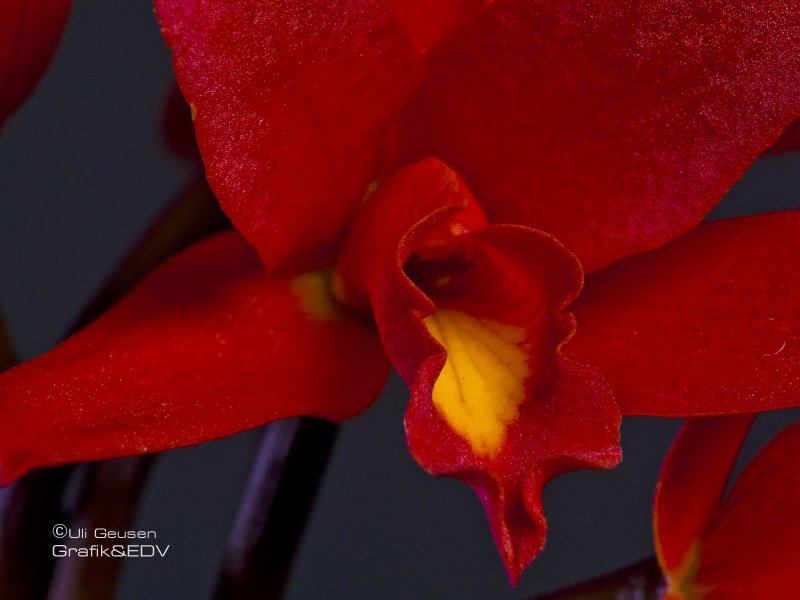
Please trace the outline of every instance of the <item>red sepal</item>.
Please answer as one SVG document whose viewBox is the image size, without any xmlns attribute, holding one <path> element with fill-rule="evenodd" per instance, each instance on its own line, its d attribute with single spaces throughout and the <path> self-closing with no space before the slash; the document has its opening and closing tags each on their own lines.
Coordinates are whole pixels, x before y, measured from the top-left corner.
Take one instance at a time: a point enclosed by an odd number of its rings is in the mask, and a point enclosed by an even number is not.
<svg viewBox="0 0 800 600">
<path fill-rule="evenodd" d="M 779 2 L 712 0 L 646 0 L 623 3 L 610 0 L 498 0 L 428 54 L 429 77 L 412 101 L 399 128 L 401 162 L 435 154 L 453 166 L 470 186 L 492 222 L 525 224 L 551 233 L 578 255 L 588 273 L 623 256 L 656 247 L 694 227 L 761 152 L 800 114 L 800 1 Z"/>
<path fill-rule="evenodd" d="M 800 557 L 800 480 L 796 459 L 800 452 L 800 425 L 792 425 L 774 438 L 742 472 L 727 497 L 722 498 L 722 493 L 741 443 L 747 432 L 751 416 L 739 416 L 689 420 L 677 439 L 666 460 L 660 477 L 654 512 L 655 531 L 659 544 L 659 559 L 671 586 L 666 598 L 686 600 L 747 600 L 761 597 L 782 600 L 794 598 L 800 585 L 800 571 L 796 568 Z"/>
<path fill-rule="evenodd" d="M 797 406 L 800 377 L 800 258 L 795 241 L 800 238 L 800 210 L 700 224 L 696 230 L 660 249 L 622 261 L 588 278 L 585 290 L 573 308 L 580 325 L 575 339 L 564 349 L 569 356 L 599 367 L 610 381 L 624 415 L 691 416 L 753 412 Z"/>
<path fill-rule="evenodd" d="M 70 0 L 4 0 L 0 5 L 0 127 L 5 120 L 22 102 L 32 90 L 48 64 L 61 37 L 71 4 Z"/>
<path fill-rule="evenodd" d="M 620 459 L 618 443 L 619 411 L 600 372 L 567 359 L 560 355 L 560 346 L 574 329 L 574 319 L 562 311 L 581 289 L 582 274 L 578 261 L 553 238 L 541 232 L 518 226 L 480 226 L 472 197 L 454 173 L 438 160 L 428 160 L 398 172 L 367 201 L 352 229 L 340 265 L 343 286 L 348 298 L 369 298 L 387 351 L 413 392 L 405 420 L 408 443 L 417 461 L 431 473 L 459 478 L 471 485 L 484 505 L 496 541 L 512 582 L 540 551 L 544 542 L 546 525 L 541 502 L 541 489 L 550 478 L 574 468 L 609 468 Z M 453 310 L 492 327 L 512 327 L 523 333 L 515 346 L 522 352 L 529 376 L 517 382 L 523 395 L 515 416 L 506 425 L 499 447 L 487 453 L 456 429 L 433 400 L 434 388 L 448 354 L 427 328 L 424 318 Z"/>
<path fill-rule="evenodd" d="M 158 269 L 109 312 L 46 355 L 0 375 L 0 482 L 6 483 L 35 467 L 149 452 L 207 441 L 284 417 L 310 415 L 335 420 L 351 417 L 365 409 L 379 393 L 390 368 L 377 335 L 368 324 L 340 310 L 329 296 L 322 274 L 266 276 L 258 257 L 237 233 L 222 233 L 190 248 Z"/>
<path fill-rule="evenodd" d="M 194 108 L 197 138 L 210 183 L 227 215 L 259 252 L 266 266 L 273 268 L 291 252 L 302 261 L 331 251 L 378 169 L 378 153 L 387 120 L 405 100 L 418 81 L 421 61 L 388 0 L 351 0 L 296 2 L 289 0 L 156 0 L 155 4 L 164 37 L 173 50 L 175 72 L 184 95 Z"/>
</svg>

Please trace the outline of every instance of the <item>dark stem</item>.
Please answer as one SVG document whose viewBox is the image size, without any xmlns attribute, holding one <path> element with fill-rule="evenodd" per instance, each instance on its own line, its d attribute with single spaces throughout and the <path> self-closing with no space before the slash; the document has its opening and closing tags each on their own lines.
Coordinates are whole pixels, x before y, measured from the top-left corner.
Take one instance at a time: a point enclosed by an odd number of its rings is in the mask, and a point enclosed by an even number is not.
<svg viewBox="0 0 800 600">
<path fill-rule="evenodd" d="M 0 315 L 0 373 L 10 368 L 16 364 L 17 360 L 10 337 L 2 317 Z"/>
<path fill-rule="evenodd" d="M 618 571 L 581 584 L 541 596 L 536 596 L 533 600 L 660 600 L 665 592 L 666 587 L 663 575 L 655 559 L 649 559 Z"/>
<path fill-rule="evenodd" d="M 86 531 L 86 538 L 81 542 L 85 547 L 91 544 L 95 528 L 103 528 L 114 531 L 127 530 L 133 522 L 142 488 L 148 474 L 152 456 L 124 458 L 96 463 L 88 466 L 88 472 L 75 512 L 70 520 L 70 531 Z M 119 558 L 104 557 L 90 558 L 68 557 L 59 559 L 56 564 L 47 600 L 103 600 L 112 597 L 114 587 L 123 563 Z M 69 539 L 65 545 L 71 546 Z"/>
<path fill-rule="evenodd" d="M 5 597 L 32 599 L 43 598 L 46 593 L 51 569 L 54 562 L 50 547 L 52 525 L 63 521 L 62 508 L 58 500 L 69 477 L 70 469 L 65 467 L 30 474 L 9 488 L 0 490 L 0 589 Z M 0 372 L 12 367 L 17 361 L 11 342 L 2 318 L 0 318 Z"/>
<path fill-rule="evenodd" d="M 279 598 L 285 585 L 292 561 L 300 540 L 338 430 L 337 425 L 318 419 L 302 418 L 276 422 L 265 426 L 262 441 L 256 456 L 229 541 L 217 590 L 215 600 L 248 599 L 265 600 Z"/>
<path fill-rule="evenodd" d="M 144 235 L 131 253 L 127 256 L 75 322 L 73 331 L 80 329 L 99 316 L 126 294 L 141 280 L 162 262 L 194 243 L 207 236 L 230 226 L 230 223 L 221 210 L 217 201 L 204 179 L 195 182 L 186 188 L 182 194 L 158 219 Z"/>
<path fill-rule="evenodd" d="M 64 514 L 62 503 L 64 493 L 74 468 L 66 466 L 31 473 L 0 493 L 0 588 L 4 597 L 31 600 L 45 599 L 53 568 L 52 547 L 54 540 L 51 530 L 55 524 L 69 524 L 68 515 Z M 76 322 L 73 331 L 83 327 L 108 309 L 156 266 L 190 244 L 229 225 L 205 181 L 201 180 L 192 184 L 151 227 Z M 96 463 L 89 465 L 86 480 L 90 486 L 79 492 L 85 510 L 80 511 L 76 518 L 85 520 L 93 518 L 90 514 L 113 498 L 115 502 L 125 498 L 125 509 L 115 517 L 120 522 L 133 519 L 141 484 L 152 459 L 132 457 L 121 474 L 116 473 L 115 463 Z M 110 590 L 113 586 L 119 567 L 117 559 L 108 559 L 91 567 L 93 577 Z M 58 598 L 108 598 L 110 594 L 89 596 L 87 591 L 91 586 L 69 590 L 66 584 L 58 583 Z M 3 331 L 0 335 L 0 359 L 14 356 L 10 349 L 3 350 L 8 338 Z M 64 575 L 60 578 L 85 586 L 85 578 L 82 574 Z"/>
<path fill-rule="evenodd" d="M 45 597 L 55 559 L 52 555 L 53 534 L 52 529 L 56 524 L 64 523 L 66 519 L 60 501 L 71 472 L 71 467 L 61 467 L 30 473 L 11 487 L 0 490 L 0 589 L 4 598 L 15 598 L 34 600 Z"/>
</svg>

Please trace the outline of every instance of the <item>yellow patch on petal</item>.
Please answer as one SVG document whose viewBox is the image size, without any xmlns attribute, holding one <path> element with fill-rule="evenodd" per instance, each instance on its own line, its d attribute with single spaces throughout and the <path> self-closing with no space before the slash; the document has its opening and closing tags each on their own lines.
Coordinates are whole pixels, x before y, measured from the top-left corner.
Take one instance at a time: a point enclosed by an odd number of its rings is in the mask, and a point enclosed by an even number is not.
<svg viewBox="0 0 800 600">
<path fill-rule="evenodd" d="M 502 448 L 508 426 L 517 418 L 520 406 L 526 395 L 525 383 L 530 373 L 527 354 L 522 346 L 526 335 L 522 328 L 486 320 L 480 320 L 458 311 L 439 310 L 424 320 L 430 334 L 447 349 L 447 360 L 433 388 L 433 403 L 452 429 L 467 440 L 478 455 L 495 456 Z"/>
<path fill-rule="evenodd" d="M 302 310 L 313 320 L 324 322 L 336 319 L 339 312 L 337 303 L 332 294 L 329 273 L 325 271 L 319 271 L 302 274 L 296 277 L 291 284 L 291 289 L 299 299 Z"/>
<path fill-rule="evenodd" d="M 666 594 L 671 594 L 672 598 L 684 600 L 700 600 L 705 597 L 710 588 L 699 584 L 695 580 L 699 568 L 700 560 L 700 542 L 695 542 L 690 548 L 684 557 L 682 563 L 675 572 L 667 576 L 669 587 Z"/>
</svg>

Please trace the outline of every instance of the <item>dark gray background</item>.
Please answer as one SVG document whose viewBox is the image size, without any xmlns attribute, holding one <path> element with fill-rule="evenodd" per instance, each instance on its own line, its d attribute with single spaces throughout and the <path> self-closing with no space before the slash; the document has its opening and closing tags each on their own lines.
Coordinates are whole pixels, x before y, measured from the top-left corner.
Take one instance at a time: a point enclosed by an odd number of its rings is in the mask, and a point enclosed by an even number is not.
<svg viewBox="0 0 800 600">
<path fill-rule="evenodd" d="M 10 119 L 0 136 L 0 303 L 21 354 L 28 359 L 51 348 L 145 227 L 190 178 L 191 169 L 162 147 L 157 121 L 173 75 L 149 2 L 77 1 L 61 47 L 47 75 L 23 109 Z M 300 552 L 287 596 L 292 599 L 339 598 L 520 598 L 619 567 L 651 554 L 650 501 L 659 461 L 679 423 L 670 420 L 630 419 L 623 428 L 624 463 L 614 472 L 578 472 L 561 478 L 547 487 L 544 498 L 551 522 L 548 546 L 515 590 L 508 586 L 480 506 L 470 490 L 458 482 L 431 478 L 417 467 L 405 449 L 402 422 L 406 391 L 395 378 L 374 409 L 344 426 Z M 158 530 L 160 540 L 173 546 L 166 560 L 127 562 L 119 598 L 130 600 L 146 597 L 195 600 L 208 597 L 256 436 L 251 432 L 213 443 L 163 454 L 145 495 L 137 527 Z M 724 216 L 799 206 L 798 157 L 780 156 L 760 160 L 714 214 Z M 749 454 L 790 415 L 780 412 L 761 420 Z"/>
</svg>

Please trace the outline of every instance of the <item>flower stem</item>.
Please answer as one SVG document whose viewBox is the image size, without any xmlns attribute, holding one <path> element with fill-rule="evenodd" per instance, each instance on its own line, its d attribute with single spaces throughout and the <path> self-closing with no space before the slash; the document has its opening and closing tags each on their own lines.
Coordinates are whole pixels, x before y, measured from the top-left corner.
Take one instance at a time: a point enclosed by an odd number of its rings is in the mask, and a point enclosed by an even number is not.
<svg viewBox="0 0 800 600">
<path fill-rule="evenodd" d="M 194 182 L 186 188 L 178 199 L 163 213 L 144 235 L 131 253 L 127 256 L 75 322 L 73 330 L 78 330 L 99 316 L 125 295 L 143 278 L 164 261 L 190 245 L 211 234 L 231 225 L 220 209 L 217 201 L 204 179 Z"/>
<path fill-rule="evenodd" d="M 45 597 L 54 561 L 51 548 L 53 543 L 52 527 L 66 520 L 61 508 L 60 498 L 69 478 L 71 467 L 60 467 L 31 473 L 10 487 L 0 491 L 0 589 L 3 593 L 3 597 L 36 600 Z"/>
<path fill-rule="evenodd" d="M 103 461 L 90 466 L 75 513 L 70 520 L 70 527 L 73 531 L 83 529 L 90 538 L 94 529 L 99 527 L 115 531 L 129 529 L 135 515 L 143 484 L 149 472 L 152 456 L 146 456 Z M 114 587 L 123 563 L 118 559 L 104 557 L 88 558 L 68 557 L 57 560 L 47 598 L 51 600 L 103 600 L 113 597 Z M 84 545 L 91 545 L 87 540 Z"/>
<path fill-rule="evenodd" d="M 0 314 L 0 373 L 10 368 L 16 364 L 17 360 L 13 347 L 10 336 L 8 332 L 3 319 Z"/>
<path fill-rule="evenodd" d="M 58 500 L 71 472 L 67 466 L 28 475 L 11 487 L 0 490 L 0 590 L 10 598 L 24 598 L 34 600 L 45 596 L 54 560 L 50 548 L 52 538 L 50 528 L 64 519 Z M 16 365 L 17 359 L 2 317 L 0 317 L 0 373 Z"/>
<path fill-rule="evenodd" d="M 279 598 L 287 580 L 292 560 L 300 540 L 338 430 L 337 425 L 318 419 L 302 418 L 275 422 L 266 426 L 260 446 L 253 463 L 250 475 L 230 538 L 214 600 Z"/>
<path fill-rule="evenodd" d="M 75 330 L 83 327 L 109 308 L 161 263 L 191 244 L 229 225 L 205 180 L 191 184 L 151 227 L 77 320 Z M 82 528 L 92 530 L 97 527 L 115 530 L 125 530 L 133 523 L 143 485 L 155 460 L 151 454 L 88 464 L 78 508 L 69 526 L 74 529 Z M 84 559 L 61 559 L 56 567 L 48 596 L 48 600 L 101 600 L 112 597 L 122 563 L 119 559 L 108 558 Z"/>
<path fill-rule="evenodd" d="M 581 584 L 541 596 L 536 596 L 532 600 L 660 600 L 664 594 L 665 586 L 664 578 L 655 559 L 648 559 L 620 570 Z"/>
<path fill-rule="evenodd" d="M 63 497 L 74 468 L 66 466 L 31 473 L 0 493 L 0 587 L 5 597 L 37 600 L 46 597 L 55 562 L 52 553 L 53 537 L 50 529 L 56 524 L 71 524 L 62 507 Z M 108 309 L 156 266 L 186 246 L 229 225 L 205 181 L 198 181 L 191 185 L 152 226 L 76 321 L 73 331 L 83 327 Z M 95 522 L 100 526 L 110 528 L 133 519 L 138 501 L 138 492 L 152 462 L 151 458 L 135 457 L 125 461 L 99 462 L 87 466 L 86 487 L 78 491 L 81 500 L 76 523 Z M 115 559 L 98 559 L 90 564 L 59 566 L 50 598 L 107 598 L 114 585 L 121 564 Z M 11 366 L 14 361 L 7 335 L 0 330 L 0 365 Z M 110 513 L 110 499 L 120 504 L 118 514 Z"/>
</svg>

